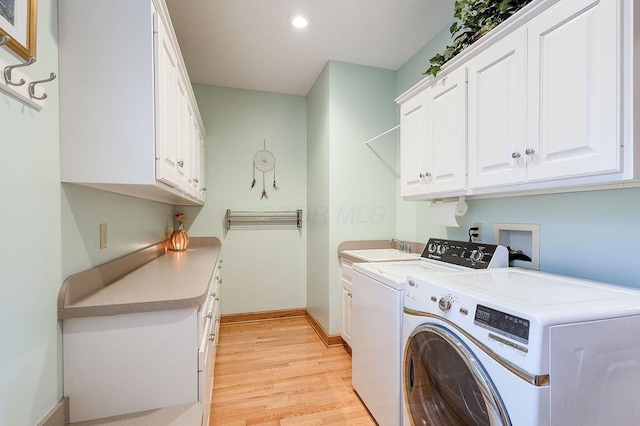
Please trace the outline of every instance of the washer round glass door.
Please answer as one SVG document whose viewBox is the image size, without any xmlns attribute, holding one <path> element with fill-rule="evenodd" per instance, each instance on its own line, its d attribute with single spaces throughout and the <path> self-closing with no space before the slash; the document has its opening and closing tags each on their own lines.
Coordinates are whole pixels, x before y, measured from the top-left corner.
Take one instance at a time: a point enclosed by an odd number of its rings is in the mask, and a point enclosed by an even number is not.
<svg viewBox="0 0 640 426">
<path fill-rule="evenodd" d="M 444 328 L 437 325 L 426 324 L 419 327 L 412 333 L 405 348 L 404 369 L 404 382 L 405 404 L 413 426 L 438 425 L 477 425 L 506 426 L 511 424 L 505 409 L 493 384 L 479 361 L 459 338 Z"/>
</svg>

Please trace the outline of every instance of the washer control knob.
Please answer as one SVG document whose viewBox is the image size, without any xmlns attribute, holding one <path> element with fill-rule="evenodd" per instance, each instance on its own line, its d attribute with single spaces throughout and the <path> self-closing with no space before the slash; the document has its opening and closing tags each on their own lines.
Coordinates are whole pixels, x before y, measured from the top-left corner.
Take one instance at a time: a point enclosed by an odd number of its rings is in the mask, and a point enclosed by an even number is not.
<svg viewBox="0 0 640 426">
<path fill-rule="evenodd" d="M 432 243 L 429 243 L 428 248 L 428 252 L 430 253 L 434 253 L 436 250 L 436 244 Z"/>
<path fill-rule="evenodd" d="M 482 250 L 473 250 L 470 256 L 470 260 L 474 262 L 478 262 L 482 260 L 485 254 Z"/>
<path fill-rule="evenodd" d="M 437 247 L 437 254 L 440 255 L 444 254 L 446 250 L 446 246 L 439 244 Z"/>
<path fill-rule="evenodd" d="M 451 309 L 452 305 L 452 300 L 448 297 L 441 297 L 438 302 L 438 306 L 441 311 L 445 313 L 447 312 Z"/>
</svg>

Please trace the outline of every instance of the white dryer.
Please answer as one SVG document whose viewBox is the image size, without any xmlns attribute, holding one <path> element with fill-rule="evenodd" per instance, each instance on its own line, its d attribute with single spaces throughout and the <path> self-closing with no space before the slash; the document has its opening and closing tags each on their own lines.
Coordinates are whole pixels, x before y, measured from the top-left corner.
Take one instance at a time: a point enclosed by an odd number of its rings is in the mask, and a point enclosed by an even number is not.
<svg viewBox="0 0 640 426">
<path fill-rule="evenodd" d="M 403 334 L 404 347 L 403 370 L 404 425 L 509 425 L 526 426 L 555 425 L 623 425 L 640 424 L 640 290 L 513 268 L 486 271 L 453 273 L 439 276 L 410 276 L 405 296 Z"/>
<path fill-rule="evenodd" d="M 357 263 L 353 265 L 353 294 L 351 315 L 352 385 L 380 426 L 399 426 L 402 421 L 402 398 L 401 389 L 403 347 L 402 342 L 402 325 L 404 293 L 408 275 L 428 276 L 465 270 L 482 269 L 508 266 L 508 252 L 505 247 L 499 246 L 439 239 L 430 239 L 420 259 L 415 261 L 367 263 Z"/>
</svg>

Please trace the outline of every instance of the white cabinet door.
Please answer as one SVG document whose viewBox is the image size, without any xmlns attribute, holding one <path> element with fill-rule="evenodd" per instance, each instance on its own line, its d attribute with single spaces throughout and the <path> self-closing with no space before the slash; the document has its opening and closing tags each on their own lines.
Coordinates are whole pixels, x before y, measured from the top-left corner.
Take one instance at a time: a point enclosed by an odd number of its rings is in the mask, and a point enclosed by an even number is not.
<svg viewBox="0 0 640 426">
<path fill-rule="evenodd" d="M 177 56 L 162 20 L 158 18 L 156 24 L 155 74 L 156 78 L 156 107 L 157 111 L 156 124 L 156 179 L 174 187 L 184 189 L 185 185 L 184 166 L 184 140 L 183 136 L 186 132 L 185 124 L 186 118 L 186 93 L 184 84 L 180 83 L 181 78 L 178 66 Z"/>
<path fill-rule="evenodd" d="M 427 155 L 426 181 L 429 194 L 462 191 L 466 190 L 466 178 L 467 108 L 466 67 L 462 67 L 437 81 L 434 85 L 426 90 L 426 137 Z"/>
<path fill-rule="evenodd" d="M 421 92 L 401 105 L 401 197 L 408 197 L 417 196 L 426 194 L 426 185 L 425 181 L 426 165 L 426 123 L 427 119 L 426 114 L 426 92 Z"/>
<path fill-rule="evenodd" d="M 617 116 L 620 108 L 618 91 L 621 75 L 621 53 L 618 41 L 621 34 L 618 24 L 618 17 L 620 13 L 618 0 L 564 0 L 555 4 L 529 22 L 528 64 L 529 79 L 528 94 L 529 101 L 528 152 L 528 181 L 547 180 L 555 178 L 598 174 L 617 171 L 621 167 Z"/>
<path fill-rule="evenodd" d="M 187 158 L 187 194 L 194 198 L 199 199 L 200 191 L 199 177 L 200 169 L 200 149 L 199 128 L 191 107 L 188 104 L 187 108 L 188 112 L 188 131 L 187 149 L 188 153 Z"/>
<path fill-rule="evenodd" d="M 342 331 L 341 335 L 344 341 L 351 347 L 351 318 L 352 296 L 351 287 L 352 289 L 352 284 L 346 279 L 342 278 L 343 293 L 342 302 Z"/>
<path fill-rule="evenodd" d="M 199 198 L 202 202 L 206 202 L 206 190 L 207 192 L 206 183 L 206 141 L 202 133 L 198 127 L 197 139 L 200 152 L 199 159 L 200 159 L 199 178 Z"/>
<path fill-rule="evenodd" d="M 526 87 L 524 83 L 526 79 L 526 31 L 520 30 L 507 36 L 471 60 L 468 65 L 468 96 L 469 100 L 468 121 L 469 153 L 468 158 L 469 172 L 469 188 L 473 189 L 525 182 L 525 157 Z"/>
</svg>

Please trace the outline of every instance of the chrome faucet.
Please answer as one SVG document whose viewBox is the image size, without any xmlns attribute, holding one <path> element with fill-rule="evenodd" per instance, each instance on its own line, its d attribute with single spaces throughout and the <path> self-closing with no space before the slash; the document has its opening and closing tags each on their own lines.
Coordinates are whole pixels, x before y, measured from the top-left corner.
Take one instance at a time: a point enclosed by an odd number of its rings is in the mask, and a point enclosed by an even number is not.
<svg viewBox="0 0 640 426">
<path fill-rule="evenodd" d="M 395 241 L 396 242 L 399 244 L 399 250 L 409 253 L 411 252 L 411 246 L 405 242 L 394 238 L 392 238 L 389 242 L 389 243 L 392 247 Z"/>
</svg>

